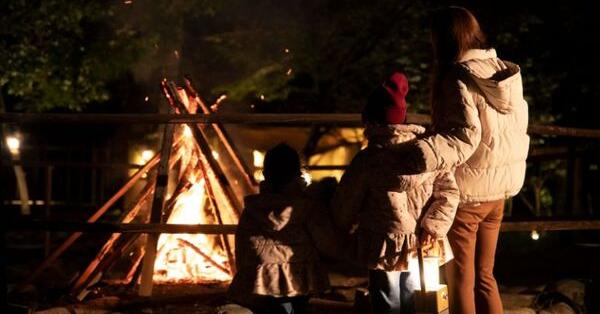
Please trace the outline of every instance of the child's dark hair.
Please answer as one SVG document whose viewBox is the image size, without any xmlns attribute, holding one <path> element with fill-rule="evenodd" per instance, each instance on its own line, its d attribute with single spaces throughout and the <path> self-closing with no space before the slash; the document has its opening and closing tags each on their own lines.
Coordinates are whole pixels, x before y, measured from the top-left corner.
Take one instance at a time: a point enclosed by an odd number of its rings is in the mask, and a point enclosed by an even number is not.
<svg viewBox="0 0 600 314">
<path fill-rule="evenodd" d="M 264 161 L 263 173 L 266 181 L 276 190 L 282 187 L 301 176 L 301 164 L 299 155 L 294 149 L 285 143 L 280 143 L 268 151 L 265 156 Z"/>
</svg>

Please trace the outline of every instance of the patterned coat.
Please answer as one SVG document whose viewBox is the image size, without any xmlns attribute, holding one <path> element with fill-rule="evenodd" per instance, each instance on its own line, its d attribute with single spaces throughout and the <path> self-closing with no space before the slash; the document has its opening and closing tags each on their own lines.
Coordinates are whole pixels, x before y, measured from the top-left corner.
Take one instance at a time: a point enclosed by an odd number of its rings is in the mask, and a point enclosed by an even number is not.
<svg viewBox="0 0 600 314">
<path fill-rule="evenodd" d="M 274 193 L 270 187 L 263 182 L 260 193 L 245 197 L 245 208 L 240 219 L 236 234 L 236 254 L 237 272 L 230 286 L 230 296 L 235 300 L 244 303 L 257 296 L 289 297 L 317 293 L 328 288 L 327 274 L 321 265 L 307 225 L 316 208 L 315 203 L 305 196 L 303 183 L 298 180 L 287 185 L 281 193 Z"/>
<path fill-rule="evenodd" d="M 389 153 L 388 146 L 415 140 L 417 136 L 425 131 L 423 127 L 415 125 L 398 125 L 376 126 L 367 126 L 365 134 L 369 140 L 369 146 L 357 154 L 344 174 L 334 197 L 333 206 L 334 218 L 336 225 L 346 231 L 351 229 L 353 224 L 358 224 L 357 235 L 357 244 L 354 253 L 359 263 L 369 268 L 389 271 L 400 270 L 407 270 L 410 257 L 416 248 L 418 231 L 422 228 L 440 240 L 442 249 L 442 263 L 452 258 L 451 250 L 445 237 L 452 224 L 459 201 L 459 191 L 452 171 L 431 172 L 413 175 L 397 175 L 386 165 L 393 164 L 403 164 L 394 159 L 398 156 Z"/>
</svg>

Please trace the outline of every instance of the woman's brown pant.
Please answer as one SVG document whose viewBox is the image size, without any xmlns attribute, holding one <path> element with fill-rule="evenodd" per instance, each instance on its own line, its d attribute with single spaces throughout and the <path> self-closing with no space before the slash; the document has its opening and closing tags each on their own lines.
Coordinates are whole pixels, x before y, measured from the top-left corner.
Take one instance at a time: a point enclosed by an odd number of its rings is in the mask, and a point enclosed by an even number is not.
<svg viewBox="0 0 600 314">
<path fill-rule="evenodd" d="M 502 305 L 496 281 L 493 274 L 495 254 L 501 221 L 503 216 L 504 200 L 489 202 L 481 203 L 475 206 L 469 205 L 463 205 L 459 206 L 454 222 L 448 234 L 448 238 L 452 248 L 455 258 L 447 265 L 446 270 L 449 288 L 450 314 L 499 314 L 503 313 Z"/>
</svg>

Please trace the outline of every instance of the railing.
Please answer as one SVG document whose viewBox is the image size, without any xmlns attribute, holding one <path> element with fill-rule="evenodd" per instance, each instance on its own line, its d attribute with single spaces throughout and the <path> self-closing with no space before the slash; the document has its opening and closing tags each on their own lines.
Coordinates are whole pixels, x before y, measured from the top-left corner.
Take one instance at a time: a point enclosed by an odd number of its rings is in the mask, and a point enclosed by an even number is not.
<svg viewBox="0 0 600 314">
<path fill-rule="evenodd" d="M 97 124 L 198 124 L 207 123 L 273 125 L 315 125 L 326 124 L 340 126 L 361 126 L 360 115 L 354 114 L 192 114 L 28 114 L 6 113 L 0 115 L 0 123 L 15 124 L 21 125 L 46 123 Z M 8 230 L 21 230 L 25 229 L 45 231 L 63 231 L 73 232 L 32 274 L 27 282 L 31 281 L 73 244 L 83 232 L 120 233 L 143 233 L 147 234 L 176 233 L 234 234 L 236 225 L 179 225 L 158 223 L 142 224 L 96 222 L 114 204 L 117 199 L 127 192 L 142 175 L 159 162 L 162 156 L 157 155 L 133 175 L 125 185 L 85 222 L 16 221 L 8 224 Z M 600 230 L 600 220 L 584 221 L 568 220 L 570 221 L 535 221 L 503 222 L 501 231 L 590 230 Z M 529 126 L 528 133 L 537 135 L 587 138 L 600 139 L 600 130 L 559 127 L 557 126 L 533 124 Z M 429 124 L 429 117 L 425 115 L 408 114 L 408 123 Z M 343 164 L 330 166 L 312 166 L 316 170 L 327 170 L 344 168 Z"/>
<path fill-rule="evenodd" d="M 162 124 L 207 123 L 270 125 L 314 125 L 325 124 L 341 126 L 362 126 L 360 114 L 92 114 L 45 114 L 5 113 L 0 115 L 0 123 L 25 125 L 30 124 L 54 124 L 58 123 L 81 124 Z M 185 225 L 179 226 L 160 224 L 153 224 L 143 228 L 137 225 L 121 224 L 101 224 L 93 227 L 91 223 L 57 223 L 23 222 L 11 224 L 10 229 L 28 229 L 56 231 L 70 231 L 93 232 L 111 232 L 170 233 L 173 229 L 178 231 L 174 233 L 201 233 L 205 230 L 219 230 L 223 233 L 234 233 L 234 229 L 229 227 L 221 229 L 201 226 Z M 504 222 L 501 231 L 551 230 L 577 230 L 600 229 L 600 221 L 580 221 L 576 220 L 560 221 L 543 221 Z M 600 139 L 600 130 L 562 127 L 550 125 L 533 124 L 528 127 L 528 133 L 532 135 L 586 138 Z M 415 114 L 408 114 L 407 122 L 426 125 L 430 123 L 429 115 Z M 549 154 L 565 154 L 569 152 L 566 148 L 548 151 L 539 148 L 532 151 L 531 156 L 535 158 Z M 316 165 L 307 167 L 311 170 L 343 170 L 345 165 Z M 83 163 L 73 163 L 72 166 L 85 167 Z M 36 166 L 47 165 L 37 161 Z M 18 160 L 12 164 L 24 164 Z"/>
</svg>

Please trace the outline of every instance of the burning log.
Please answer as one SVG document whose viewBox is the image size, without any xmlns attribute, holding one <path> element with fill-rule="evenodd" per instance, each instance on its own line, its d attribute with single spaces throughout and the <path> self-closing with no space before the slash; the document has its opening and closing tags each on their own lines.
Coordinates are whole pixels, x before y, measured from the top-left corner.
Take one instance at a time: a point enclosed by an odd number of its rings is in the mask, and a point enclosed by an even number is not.
<svg viewBox="0 0 600 314">
<path fill-rule="evenodd" d="M 223 225 L 223 222 L 219 208 L 217 204 L 214 191 L 210 182 L 210 180 L 207 180 L 206 183 L 208 194 L 208 199 L 216 217 L 220 225 Z M 227 235 L 223 234 L 222 233 L 221 238 L 224 246 L 228 256 L 230 267 L 232 268 L 231 273 L 236 273 L 235 266 L 235 258 Z M 201 160 L 199 165 L 203 175 L 207 178 L 208 174 L 207 170 Z"/>
<path fill-rule="evenodd" d="M 206 254 L 199 248 L 193 244 L 186 240 L 182 239 L 178 239 L 179 242 L 189 247 L 197 253 L 206 259 L 206 261 L 210 263 L 212 265 L 226 274 L 231 275 L 232 275 L 232 272 L 228 269 L 214 261 L 210 256 Z"/>
<path fill-rule="evenodd" d="M 74 295 L 80 295 L 82 290 L 86 288 L 92 275 L 104 269 L 99 265 L 110 265 L 102 262 L 109 253 L 114 254 L 113 247 L 117 240 L 121 237 L 121 233 L 114 233 L 109 239 L 97 255 L 88 266 L 72 287 L 71 292 Z M 123 223 L 128 223 L 133 221 L 154 191 L 156 183 L 156 178 L 149 181 L 139 194 L 137 203 L 119 220 Z M 181 157 L 179 153 L 169 158 L 169 168 L 173 167 Z M 175 145 L 175 149 L 181 147 L 181 142 L 177 141 Z M 131 238 L 137 239 L 139 235 L 135 235 Z"/>
<path fill-rule="evenodd" d="M 161 161 L 158 168 L 157 179 L 152 207 L 151 211 L 150 222 L 153 223 L 161 222 L 162 218 L 164 202 L 167 190 L 169 167 L 168 159 L 171 154 L 174 131 L 174 125 L 165 125 L 163 136 L 163 140 L 161 152 Z M 142 268 L 141 281 L 139 291 L 139 296 L 150 296 L 152 292 L 152 278 L 154 271 L 154 265 L 158 240 L 158 235 L 154 234 L 148 234 L 147 236 L 144 256 Z M 170 114 L 174 111 L 170 109 Z"/>
<path fill-rule="evenodd" d="M 215 173 L 216 178 L 224 189 L 226 197 L 238 215 L 241 208 L 241 205 L 233 192 L 229 181 L 217 163 L 208 144 L 204 138 L 202 132 L 198 126 L 190 122 L 188 126 L 192 132 L 192 134 L 202 153 L 205 157 L 209 166 Z M 163 90 L 169 101 L 170 105 L 180 111 L 180 113 L 189 114 L 188 110 L 179 96 L 174 85 L 163 82 Z"/>
<path fill-rule="evenodd" d="M 236 167 L 237 167 L 240 172 L 244 174 L 244 180 L 248 188 L 256 193 L 256 186 L 258 185 L 251 171 L 246 164 L 239 158 L 240 154 L 229 135 L 226 131 L 221 122 L 216 122 L 218 123 L 211 124 L 213 128 L 225 147 L 229 154 L 232 158 Z M 215 113 L 200 96 L 193 86 L 190 78 L 185 78 L 185 85 L 186 89 L 191 96 L 196 99 L 196 101 L 204 114 L 213 114 Z"/>
<path fill-rule="evenodd" d="M 29 226 L 51 230 L 55 228 L 91 232 L 114 232 L 96 256 L 73 285 L 72 293 L 82 300 L 87 293 L 87 288 L 96 282 L 115 265 L 119 257 L 135 248 L 132 264 L 126 271 L 124 281 L 133 285 L 141 275 L 139 295 L 150 296 L 153 282 L 176 282 L 181 281 L 199 283 L 231 280 L 233 274 L 234 254 L 229 238 L 235 231 L 241 205 L 227 175 L 240 175 L 235 172 L 225 172 L 233 169 L 219 164 L 208 143 L 208 135 L 202 131 L 212 129 L 194 124 L 179 126 L 168 124 L 166 128 L 160 157 L 156 156 L 151 161 L 153 166 L 160 162 L 156 178 L 149 181 L 138 197 L 137 203 L 120 219 L 120 223 L 96 223 L 94 218 L 94 223 L 43 223 L 29 222 Z M 182 102 L 173 85 L 169 86 L 164 82 L 163 87 L 167 98 L 173 109 L 183 113 L 195 112 L 198 101 L 192 100 L 187 105 Z M 171 197 L 166 201 L 166 190 L 170 171 L 178 169 L 177 177 L 178 181 Z M 223 141 L 227 140 L 225 132 L 220 132 L 217 139 L 224 145 L 234 161 L 242 162 L 234 148 Z M 146 207 L 154 190 L 154 195 L 150 217 L 141 209 Z M 147 233 L 146 248 L 139 246 L 142 233 Z M 149 170 L 148 165 L 138 171 L 134 177 L 136 179 Z M 141 215 L 144 224 L 129 223 Z M 114 198 L 120 197 L 130 187 L 125 187 Z"/>
<path fill-rule="evenodd" d="M 111 236 L 94 259 L 90 263 L 81 275 L 73 285 L 70 292 L 74 295 L 79 295 L 82 289 L 86 288 L 89 279 L 109 253 L 114 253 L 113 247 L 116 241 L 120 239 L 121 235 L 120 233 L 116 233 L 111 235 Z M 123 217 L 122 222 L 126 223 L 132 221 L 146 202 L 146 201 L 153 193 L 155 180 L 151 180 L 146 185 L 144 189 L 138 194 L 140 195 L 137 202 L 129 212 Z"/>
<path fill-rule="evenodd" d="M 119 199 L 146 173 L 156 165 L 159 160 L 159 156 L 157 154 L 151 159 L 130 178 L 123 187 L 116 192 L 106 203 L 87 220 L 87 222 L 95 222 Z M 81 232 L 75 232 L 68 237 L 55 251 L 51 254 L 34 270 L 29 277 L 24 280 L 17 288 L 17 290 L 32 282 L 34 280 L 49 266 L 69 248 L 82 234 Z"/>
</svg>

